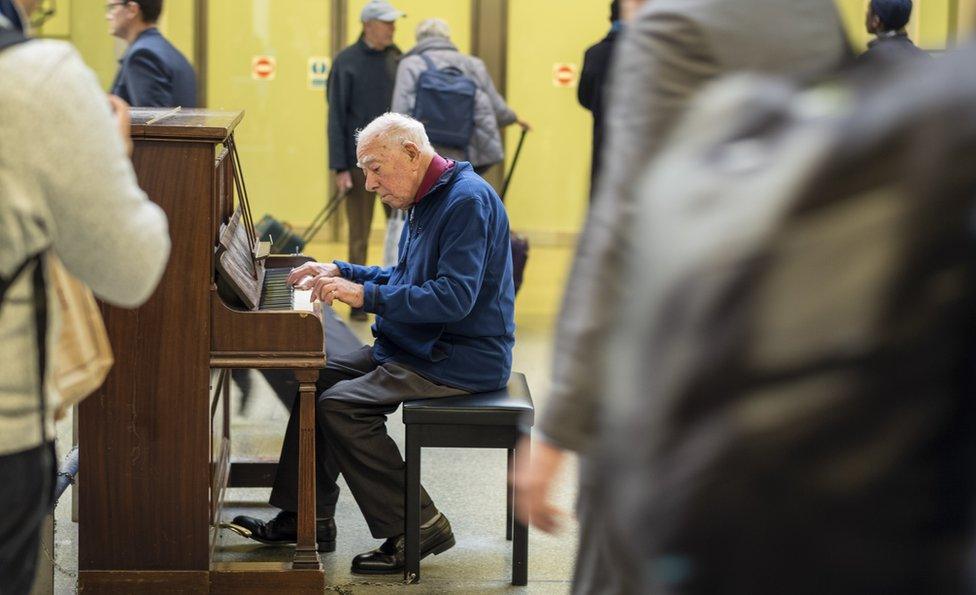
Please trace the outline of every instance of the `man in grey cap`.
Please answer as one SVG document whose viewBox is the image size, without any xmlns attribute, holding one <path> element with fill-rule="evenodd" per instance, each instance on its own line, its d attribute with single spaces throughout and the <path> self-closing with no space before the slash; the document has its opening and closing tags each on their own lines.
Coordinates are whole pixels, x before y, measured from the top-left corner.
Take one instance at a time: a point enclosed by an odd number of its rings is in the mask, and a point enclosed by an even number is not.
<svg viewBox="0 0 976 595">
<path fill-rule="evenodd" d="M 356 167 L 356 148 L 354 134 L 376 118 L 390 110 L 397 66 L 401 52 L 393 43 L 395 21 L 405 14 L 386 1 L 372 0 L 361 11 L 363 30 L 357 42 L 346 48 L 336 56 L 328 82 L 328 147 L 330 168 L 335 171 L 336 184 L 339 191 L 349 191 L 346 203 L 349 231 L 349 263 L 362 265 L 366 263 L 368 241 L 375 199 L 374 194 L 365 190 L 365 179 L 361 170 Z M 353 309 L 352 318 L 365 321 L 367 315 L 360 309 Z"/>
</svg>

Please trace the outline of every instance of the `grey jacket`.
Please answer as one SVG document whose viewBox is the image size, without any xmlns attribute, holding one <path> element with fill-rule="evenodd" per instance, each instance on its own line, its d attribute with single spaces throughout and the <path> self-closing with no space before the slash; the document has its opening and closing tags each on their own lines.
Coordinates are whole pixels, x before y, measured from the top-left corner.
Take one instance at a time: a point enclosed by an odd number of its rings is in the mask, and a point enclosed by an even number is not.
<svg viewBox="0 0 976 595">
<path fill-rule="evenodd" d="M 108 102 L 95 76 L 69 44 L 51 40 L 34 40 L 6 49 L 0 56 L 0 169 L 0 276 L 9 277 L 26 258 L 51 249 L 71 273 L 89 286 L 100 299 L 119 306 L 135 306 L 149 298 L 164 270 L 171 249 L 165 215 L 140 189 L 118 133 Z M 0 309 L 0 455 L 27 450 L 42 443 L 37 375 L 37 341 L 53 342 L 58 328 L 56 298 L 48 288 L 49 320 L 46 340 L 36 336 L 30 267 L 9 288 Z M 50 415 L 55 406 L 47 389 L 46 439 L 53 439 Z M 47 370 L 51 371 L 56 353 L 49 353 Z M 0 17 L 0 29 L 10 24 Z"/>
<path fill-rule="evenodd" d="M 538 428 L 545 439 L 561 447 L 578 451 L 587 451 L 599 419 L 601 396 L 606 389 L 604 374 L 610 324 L 619 309 L 615 306 L 626 296 L 626 279 L 637 272 L 624 272 L 621 264 L 632 247 L 630 221 L 634 220 L 636 199 L 632 190 L 637 178 L 660 149 L 693 96 L 707 82 L 725 74 L 740 71 L 806 76 L 821 74 L 840 66 L 850 52 L 835 5 L 829 0 L 656 0 L 646 3 L 621 38 L 611 69 L 604 168 L 594 202 L 581 236 L 573 266 L 571 290 L 565 294 L 557 329 L 552 391 Z"/>
<path fill-rule="evenodd" d="M 515 122 L 518 118 L 498 92 L 482 60 L 461 53 L 447 38 L 429 37 L 419 41 L 415 47 L 402 58 L 398 67 L 391 111 L 410 115 L 413 111 L 416 99 L 417 82 L 420 74 L 428 68 L 420 53 L 430 58 L 438 69 L 450 66 L 455 67 L 478 84 L 475 109 L 475 129 L 466 156 L 439 146 L 438 150 L 443 156 L 469 160 L 475 167 L 491 165 L 502 161 L 504 157 L 500 129 Z"/>
</svg>

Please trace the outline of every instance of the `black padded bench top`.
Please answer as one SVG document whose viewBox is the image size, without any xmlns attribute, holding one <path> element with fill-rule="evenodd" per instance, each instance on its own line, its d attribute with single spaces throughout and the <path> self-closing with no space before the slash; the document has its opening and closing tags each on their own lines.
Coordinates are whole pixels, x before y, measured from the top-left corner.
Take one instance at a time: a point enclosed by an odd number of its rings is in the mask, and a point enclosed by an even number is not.
<svg viewBox="0 0 976 595">
<path fill-rule="evenodd" d="M 450 397 L 404 401 L 403 406 L 403 423 L 408 424 L 495 425 L 523 425 L 532 426 L 534 422 L 534 407 L 524 374 L 514 372 L 511 376 L 506 388 L 491 392 L 479 393 Z"/>
</svg>

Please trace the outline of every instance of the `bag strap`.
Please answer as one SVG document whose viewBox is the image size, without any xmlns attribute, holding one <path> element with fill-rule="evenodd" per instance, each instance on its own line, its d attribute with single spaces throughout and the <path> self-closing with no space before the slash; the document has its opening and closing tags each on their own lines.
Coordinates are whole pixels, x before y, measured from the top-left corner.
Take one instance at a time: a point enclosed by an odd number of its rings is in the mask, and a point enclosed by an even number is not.
<svg viewBox="0 0 976 595">
<path fill-rule="evenodd" d="M 0 29 L 0 51 L 23 42 L 28 41 L 29 38 L 25 36 L 22 32 L 16 29 Z"/>
<path fill-rule="evenodd" d="M 418 54 L 425 62 L 427 66 L 427 71 L 436 71 L 438 70 L 432 59 L 423 52 Z"/>
</svg>

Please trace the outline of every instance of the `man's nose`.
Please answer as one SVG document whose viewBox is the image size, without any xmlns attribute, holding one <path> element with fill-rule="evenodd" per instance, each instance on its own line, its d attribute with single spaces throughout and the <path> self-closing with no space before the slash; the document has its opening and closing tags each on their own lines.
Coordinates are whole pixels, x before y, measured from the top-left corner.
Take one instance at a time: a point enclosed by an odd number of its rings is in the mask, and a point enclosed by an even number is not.
<svg viewBox="0 0 976 595">
<path fill-rule="evenodd" d="M 365 188 L 370 192 L 375 192 L 378 187 L 378 184 L 372 174 L 368 173 L 367 172 L 365 180 Z"/>
</svg>

